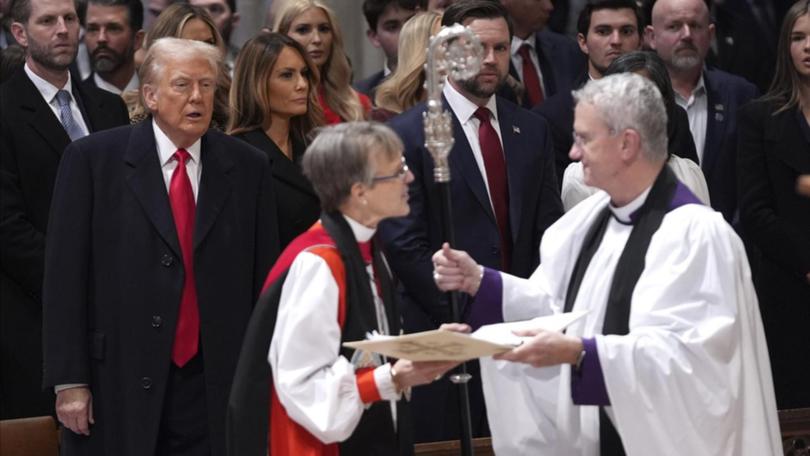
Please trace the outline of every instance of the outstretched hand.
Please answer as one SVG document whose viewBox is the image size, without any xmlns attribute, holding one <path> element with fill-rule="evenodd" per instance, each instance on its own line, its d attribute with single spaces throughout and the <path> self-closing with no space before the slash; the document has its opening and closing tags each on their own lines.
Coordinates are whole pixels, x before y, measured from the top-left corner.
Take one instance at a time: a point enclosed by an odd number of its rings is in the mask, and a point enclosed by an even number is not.
<svg viewBox="0 0 810 456">
<path fill-rule="evenodd" d="M 458 250 L 451 249 L 448 243 L 444 243 L 441 250 L 437 251 L 432 258 L 434 266 L 434 280 L 438 288 L 443 291 L 461 291 L 473 296 L 477 293 L 483 274 L 483 267 L 477 264 L 466 252 Z"/>
<path fill-rule="evenodd" d="M 508 352 L 493 356 L 494 359 L 511 361 L 529 364 L 534 367 L 543 367 L 564 364 L 575 364 L 583 348 L 582 340 L 578 337 L 570 336 L 559 332 L 539 329 L 533 330 L 515 331 L 514 334 L 521 337 L 530 337 L 523 344 Z"/>
</svg>

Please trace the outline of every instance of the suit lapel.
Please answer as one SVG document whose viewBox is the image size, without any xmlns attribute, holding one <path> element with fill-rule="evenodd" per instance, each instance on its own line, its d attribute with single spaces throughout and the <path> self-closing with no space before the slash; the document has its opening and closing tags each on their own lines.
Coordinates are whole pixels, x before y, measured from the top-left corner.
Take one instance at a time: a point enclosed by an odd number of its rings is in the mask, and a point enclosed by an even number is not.
<svg viewBox="0 0 810 456">
<path fill-rule="evenodd" d="M 516 239 L 520 225 L 523 194 L 523 174 L 530 170 L 524 159 L 527 155 L 521 151 L 522 144 L 520 140 L 521 130 L 514 122 L 514 108 L 502 102 L 497 103 L 498 119 L 503 145 L 507 174 L 507 179 L 509 194 L 509 215 L 513 241 Z"/>
<path fill-rule="evenodd" d="M 148 118 L 134 127 L 124 156 L 124 160 L 130 168 L 126 178 L 128 184 L 161 237 L 172 250 L 177 258 L 182 258 L 165 182 L 163 178 L 155 141 L 151 118 Z"/>
<path fill-rule="evenodd" d="M 484 211 L 493 223 L 495 223 L 495 219 L 488 194 L 485 186 L 484 181 L 466 136 L 460 123 L 457 117 L 443 96 L 443 100 L 445 109 L 452 113 L 454 142 L 449 159 L 451 170 L 451 176 L 461 176 L 466 183 Z"/>
<path fill-rule="evenodd" d="M 234 164 L 227 155 L 227 150 L 218 144 L 218 138 L 207 132 L 202 138 L 201 149 L 201 155 L 202 171 L 197 202 L 194 239 L 195 250 L 202 243 L 219 215 L 232 190 L 232 184 L 228 175 Z"/>
<path fill-rule="evenodd" d="M 728 115 L 727 111 L 729 104 L 724 91 L 720 90 L 718 81 L 716 81 L 710 69 L 704 72 L 704 83 L 706 88 L 707 102 L 707 112 L 706 135 L 703 156 L 702 168 L 708 180 L 712 172 L 723 147 L 722 140 L 724 138 Z"/>
<path fill-rule="evenodd" d="M 556 83 L 551 62 L 551 58 L 554 54 L 553 52 L 554 44 L 549 41 L 551 40 L 542 40 L 540 31 L 535 34 L 535 47 L 537 54 L 539 64 L 541 68 L 542 77 L 544 85 L 544 99 L 556 93 Z"/>
<path fill-rule="evenodd" d="M 63 127 L 39 92 L 23 70 L 19 70 L 15 75 L 15 78 L 9 81 L 9 83 L 18 86 L 20 95 L 20 109 L 24 115 L 29 116 L 27 122 L 51 147 L 58 156 L 61 156 L 64 149 L 70 142 L 70 139 Z"/>
<path fill-rule="evenodd" d="M 89 133 L 93 133 L 97 130 L 98 126 L 93 124 L 92 119 L 97 118 L 97 116 L 91 115 L 91 109 L 93 114 L 101 107 L 96 103 L 101 103 L 98 99 L 94 104 L 91 97 L 86 96 L 86 92 L 83 91 L 80 84 L 73 80 L 72 81 L 72 92 L 77 103 L 81 114 Z"/>
</svg>

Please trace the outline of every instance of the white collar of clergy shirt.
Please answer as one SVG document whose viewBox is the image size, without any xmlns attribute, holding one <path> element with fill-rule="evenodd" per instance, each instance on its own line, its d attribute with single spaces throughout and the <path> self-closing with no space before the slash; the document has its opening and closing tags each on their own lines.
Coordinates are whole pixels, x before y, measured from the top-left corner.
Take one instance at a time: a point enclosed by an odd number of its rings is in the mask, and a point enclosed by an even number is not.
<svg viewBox="0 0 810 456">
<path fill-rule="evenodd" d="M 155 136 L 156 144 L 160 161 L 161 167 L 165 166 L 173 157 L 178 148 L 164 132 L 160 128 L 153 117 L 153 128 Z M 191 160 L 195 163 L 199 163 L 201 151 L 201 139 L 198 138 L 191 146 L 184 148 L 191 155 Z"/>
<path fill-rule="evenodd" d="M 367 242 L 375 235 L 376 229 L 368 227 L 362 224 L 348 216 L 343 214 L 344 219 L 346 220 L 350 227 L 354 235 L 357 242 Z"/>
<path fill-rule="evenodd" d="M 621 207 L 617 207 L 610 203 L 609 202 L 609 207 L 616 220 L 620 223 L 629 225 L 635 223 L 632 219 L 633 213 L 640 209 L 644 203 L 651 190 L 652 186 L 645 189 L 640 195 L 627 204 Z"/>
<path fill-rule="evenodd" d="M 463 126 L 475 116 L 474 115 L 479 106 L 468 99 L 457 90 L 449 80 L 444 83 L 443 93 L 450 107 Z M 485 106 L 489 110 L 491 115 L 490 119 L 497 121 L 498 115 L 496 102 L 496 98 L 493 94 L 489 99 Z"/>
</svg>

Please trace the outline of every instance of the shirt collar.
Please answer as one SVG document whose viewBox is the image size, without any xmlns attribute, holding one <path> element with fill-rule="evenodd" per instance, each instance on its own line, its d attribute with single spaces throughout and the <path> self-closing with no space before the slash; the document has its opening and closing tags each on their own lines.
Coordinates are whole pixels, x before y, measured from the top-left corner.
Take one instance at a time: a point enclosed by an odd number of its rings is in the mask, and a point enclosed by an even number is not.
<svg viewBox="0 0 810 456">
<path fill-rule="evenodd" d="M 161 167 L 165 166 L 172 158 L 178 148 L 160 128 L 154 119 L 152 119 L 154 133 L 160 161 Z M 195 163 L 199 163 L 201 150 L 201 139 L 199 139 L 190 146 L 184 149 L 191 155 L 191 160 Z"/>
<path fill-rule="evenodd" d="M 479 106 L 474 103 L 462 95 L 449 81 L 445 81 L 443 89 L 443 94 L 447 100 L 452 110 L 462 125 L 467 123 L 473 116 Z M 491 113 L 491 117 L 497 121 L 498 117 L 496 101 L 496 96 L 491 96 L 485 106 Z"/>
<path fill-rule="evenodd" d="M 95 83 L 98 88 L 120 95 L 123 92 L 134 90 L 137 90 L 139 86 L 139 80 L 136 72 L 133 73 L 133 75 L 127 84 L 123 91 L 114 85 L 108 82 L 102 78 L 99 74 L 94 72 L 93 77 Z"/>
<path fill-rule="evenodd" d="M 610 203 L 609 204 L 610 211 L 619 223 L 630 225 L 634 223 L 636 217 L 635 213 L 639 210 L 646 200 L 652 187 L 652 185 L 648 187 L 639 195 L 629 203 L 621 207 L 617 207 Z"/>
<path fill-rule="evenodd" d="M 376 229 L 368 227 L 360 223 L 348 216 L 344 214 L 342 214 L 344 218 L 349 225 L 354 235 L 357 242 L 367 242 L 374 236 Z"/>
<path fill-rule="evenodd" d="M 26 62 L 24 69 L 29 78 L 43 97 L 49 103 L 51 103 L 59 90 L 66 90 L 71 96 L 73 99 L 71 77 L 69 70 L 67 73 L 68 77 L 64 87 L 57 87 L 39 76 L 33 71 Z"/>
<path fill-rule="evenodd" d="M 514 35 L 511 42 L 511 49 L 510 51 L 512 56 L 517 56 L 520 49 L 524 44 L 529 45 L 535 51 L 536 45 L 535 35 L 531 34 L 526 40 L 524 40 Z"/>
<path fill-rule="evenodd" d="M 684 98 L 676 90 L 674 94 L 677 100 L 678 99 L 688 103 L 690 99 L 700 97 L 706 95 L 706 88 L 704 78 L 702 73 L 690 97 L 688 98 Z"/>
</svg>

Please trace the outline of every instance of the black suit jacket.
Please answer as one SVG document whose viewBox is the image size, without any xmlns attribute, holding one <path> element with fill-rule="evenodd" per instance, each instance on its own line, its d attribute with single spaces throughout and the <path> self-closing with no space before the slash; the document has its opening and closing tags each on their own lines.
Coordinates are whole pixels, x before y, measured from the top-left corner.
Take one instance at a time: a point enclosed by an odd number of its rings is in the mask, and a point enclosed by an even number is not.
<svg viewBox="0 0 810 456">
<path fill-rule="evenodd" d="M 712 207 L 723 214 L 727 221 L 736 225 L 737 213 L 736 168 L 737 144 L 737 112 L 740 107 L 752 100 L 758 95 L 758 90 L 754 85 L 742 78 L 716 69 L 706 69 L 703 73 L 708 105 L 706 134 L 702 160 L 700 164 L 707 181 Z"/>
<path fill-rule="evenodd" d="M 710 64 L 730 73 L 738 75 L 753 83 L 763 92 L 767 90 L 772 80 L 776 65 L 776 48 L 781 20 L 775 0 L 759 1 L 761 11 L 756 13 L 750 4 L 752 0 L 726 0 L 721 2 L 712 2 L 712 16 L 714 20 L 716 32 L 716 53 L 711 51 L 707 59 Z M 763 8 L 767 8 L 771 10 L 767 13 Z"/>
<path fill-rule="evenodd" d="M 89 76 L 82 81 L 82 85 L 86 87 L 90 87 L 97 88 L 97 85 L 94 78 L 94 74 L 92 72 Z"/>
<path fill-rule="evenodd" d="M 409 188 L 411 212 L 407 217 L 381 222 L 379 232 L 382 240 L 387 244 L 388 258 L 395 274 L 401 280 L 403 295 L 402 310 L 406 332 L 436 328 L 437 324 L 451 320 L 449 305 L 433 282 L 431 256 L 445 240 L 442 231 L 441 195 L 433 179 L 433 160 L 425 147 L 422 114 L 426 108 L 424 103 L 390 120 L 390 125 L 404 142 L 406 160 L 415 177 Z M 547 126 L 542 119 L 506 100 L 497 97 L 498 118 L 506 164 L 509 194 L 509 213 L 513 248 L 510 272 L 515 275 L 527 278 L 539 263 L 539 246 L 543 233 L 563 212 L 553 165 L 551 141 Z M 500 236 L 484 181 L 458 118 L 452 114 L 454 143 L 449 158 L 452 178 L 449 189 L 453 207 L 453 225 L 455 232 L 455 248 L 467 251 L 479 264 L 501 270 Z M 414 415 L 424 417 L 415 423 L 416 441 L 445 440 L 459 437 L 456 390 L 447 380 L 419 388 L 414 395 Z M 484 403 L 477 362 L 467 363 L 474 379 L 469 383 L 473 436 L 488 436 Z M 462 319 L 466 312 L 467 301 L 462 299 Z M 445 109 L 451 111 L 445 101 Z"/>
<path fill-rule="evenodd" d="M 265 152 L 269 159 L 273 177 L 280 244 L 281 251 L 296 237 L 312 226 L 318 219 L 320 215 L 320 202 L 309 181 L 303 174 L 300 167 L 300 162 L 306 148 L 303 143 L 294 139 L 292 144 L 293 154 L 293 161 L 286 157 L 272 140 L 260 128 L 252 131 L 233 135 L 238 138 Z"/>
<path fill-rule="evenodd" d="M 0 213 L 0 295 L 2 351 L 2 371 L 16 374 L 3 376 L 0 392 L 0 415 L 4 418 L 43 415 L 53 411 L 52 395 L 40 395 L 41 376 L 41 290 L 44 264 L 45 236 L 54 182 L 62 152 L 71 141 L 60 122 L 24 71 L 20 68 L 0 89 Z M 78 103 L 89 131 L 93 132 L 127 124 L 129 120 L 125 105 L 119 97 L 100 90 L 83 87 L 74 80 L 72 91 Z"/>
<path fill-rule="evenodd" d="M 172 346 L 184 280 L 183 261 L 155 143 L 151 119 L 136 125 L 110 130 L 72 143 L 66 150 L 58 174 L 49 230 L 45 278 L 43 289 L 45 386 L 84 382 L 92 388 L 95 422 L 88 438 L 67 431 L 63 433 L 63 450 L 96 455 L 146 455 L 154 452 L 169 375 Z M 226 404 L 243 334 L 263 280 L 278 251 L 272 184 L 267 157 L 251 146 L 214 130 L 202 136 L 200 177 L 194 232 L 194 265 L 200 317 L 200 341 L 204 365 L 206 416 L 195 417 L 208 425 L 213 455 L 224 455 L 224 425 Z"/>
<path fill-rule="evenodd" d="M 575 42 L 566 36 L 547 30 L 543 30 L 534 34 L 536 41 L 536 48 L 544 85 L 544 99 L 548 99 L 558 93 L 568 92 L 577 87 L 578 77 L 587 71 L 587 60 Z M 504 85 L 497 94 L 510 101 L 517 102 L 517 96 L 508 86 Z M 510 58 L 510 65 L 509 72 L 517 81 L 522 81 L 522 77 L 517 71 Z M 533 108 L 528 101 L 527 97 L 523 96 L 521 102 L 523 107 L 529 109 Z"/>
<path fill-rule="evenodd" d="M 802 347 L 810 346 L 810 333 L 806 330 L 810 324 L 810 287 L 805 276 L 810 270 L 810 198 L 796 194 L 797 176 L 810 174 L 810 127 L 795 107 L 773 116 L 778 107 L 777 103 L 760 100 L 744 106 L 738 113 L 739 130 L 738 161 L 740 223 L 747 243 L 770 353 L 778 408 L 797 408 L 810 406 L 810 392 L 806 385 L 806 368 L 810 363 L 810 351 Z"/>
<path fill-rule="evenodd" d="M 513 248 L 512 264 L 508 268 L 515 275 L 526 277 L 539 265 L 539 245 L 543 232 L 563 213 L 552 162 L 552 147 L 546 123 L 535 115 L 499 97 L 497 101 L 498 118 L 506 162 L 509 192 L 509 211 Z M 410 214 L 406 217 L 383 222 L 380 231 L 389 251 L 393 269 L 404 285 L 408 295 L 438 323 L 449 321 L 449 312 L 439 301 L 439 295 L 432 278 L 431 257 L 444 241 L 441 231 L 441 214 L 439 196 L 433 177 L 433 160 L 424 145 L 422 114 L 427 107 L 422 103 L 391 120 L 389 124 L 399 135 L 405 146 L 405 158 L 416 179 L 410 185 Z M 453 115 L 454 145 L 449 157 L 452 178 L 450 182 L 456 240 L 456 248 L 467 251 L 478 263 L 501 270 L 500 237 L 485 184 L 459 120 Z"/>
<path fill-rule="evenodd" d="M 376 89 L 379 84 L 385 79 L 385 75 L 384 70 L 380 70 L 366 78 L 355 83 L 354 86 L 355 90 L 368 96 L 371 100 L 373 102 Z"/>
</svg>

